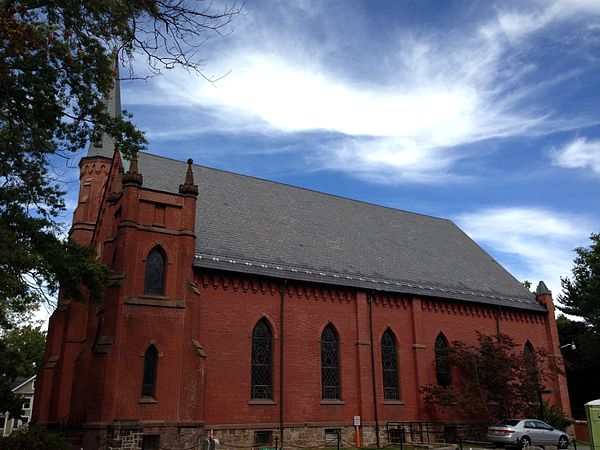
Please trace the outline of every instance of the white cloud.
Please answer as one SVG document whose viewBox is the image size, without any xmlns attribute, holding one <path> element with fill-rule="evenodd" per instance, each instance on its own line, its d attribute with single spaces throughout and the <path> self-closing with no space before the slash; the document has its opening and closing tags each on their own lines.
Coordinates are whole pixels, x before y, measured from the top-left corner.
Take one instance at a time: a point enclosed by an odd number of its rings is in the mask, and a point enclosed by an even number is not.
<svg viewBox="0 0 600 450">
<path fill-rule="evenodd" d="M 590 168 L 595 174 L 600 175 L 600 140 L 588 140 L 584 138 L 577 138 L 570 142 L 563 147 L 553 152 L 551 156 L 553 164 L 566 168 Z"/>
<path fill-rule="evenodd" d="M 211 125 L 218 129 L 272 131 L 288 133 L 325 130 L 343 135 L 335 146 L 320 149 L 323 167 L 339 169 L 371 179 L 426 182 L 447 181 L 440 174 L 449 174 L 455 163 L 466 155 L 459 156 L 460 146 L 487 139 L 511 136 L 538 135 L 582 125 L 583 119 L 562 120 L 551 116 L 546 107 L 533 101 L 553 80 L 524 87 L 520 81 L 536 67 L 518 62 L 511 63 L 505 54 L 513 50 L 502 36 L 520 39 L 551 23 L 600 11 L 592 1 L 555 2 L 527 4 L 529 10 L 499 11 L 497 17 L 471 34 L 468 29 L 450 37 L 439 34 L 413 36 L 406 32 L 389 30 L 395 42 L 383 42 L 382 49 L 373 47 L 374 61 L 385 67 L 386 76 L 373 73 L 358 73 L 336 65 L 331 55 L 340 47 L 340 42 L 331 42 L 332 30 L 319 42 L 291 18 L 295 15 L 307 19 L 294 7 L 279 3 L 277 10 L 285 19 L 287 29 L 278 29 L 266 18 L 257 19 L 248 14 L 250 26 L 245 26 L 232 47 L 223 52 L 221 58 L 212 61 L 212 73 L 231 73 L 213 85 L 190 74 L 173 71 L 168 76 L 150 80 L 150 87 L 156 92 L 134 95 L 127 99 L 140 104 L 186 105 L 192 115 L 195 107 L 218 119 Z M 335 28 L 335 21 L 328 22 L 327 13 L 310 17 L 311 21 L 325 20 L 330 28 Z M 344 46 L 367 42 L 358 35 Z M 169 135 L 159 130 L 150 135 Z M 378 176 L 382 171 L 392 176 Z"/>
<path fill-rule="evenodd" d="M 535 285 L 542 279 L 552 291 L 555 297 L 561 292 L 560 277 L 570 276 L 574 255 L 573 249 L 581 245 L 586 245 L 587 238 L 592 227 L 588 219 L 577 215 L 559 214 L 546 209 L 515 207 L 511 208 L 492 208 L 461 215 L 458 219 L 460 226 L 475 240 L 491 249 L 491 254 L 502 255 L 503 264 L 521 281 L 528 279 Z"/>
<path fill-rule="evenodd" d="M 328 150 L 319 152 L 310 161 L 316 161 L 318 166 L 327 169 L 339 170 L 351 173 L 360 178 L 373 182 L 385 184 L 391 184 L 408 182 L 427 183 L 441 183 L 460 178 L 449 173 L 448 167 L 452 165 L 454 156 L 442 149 L 418 146 L 414 140 L 397 138 L 384 138 L 370 139 L 347 139 L 329 146 Z"/>
<path fill-rule="evenodd" d="M 522 39 L 546 27 L 556 23 L 582 18 L 589 19 L 595 15 L 600 14 L 600 3 L 596 0 L 541 0 L 541 1 L 523 4 L 520 10 L 499 10 L 498 15 L 498 20 L 482 27 L 481 32 L 491 38 L 501 33 L 511 41 Z"/>
</svg>

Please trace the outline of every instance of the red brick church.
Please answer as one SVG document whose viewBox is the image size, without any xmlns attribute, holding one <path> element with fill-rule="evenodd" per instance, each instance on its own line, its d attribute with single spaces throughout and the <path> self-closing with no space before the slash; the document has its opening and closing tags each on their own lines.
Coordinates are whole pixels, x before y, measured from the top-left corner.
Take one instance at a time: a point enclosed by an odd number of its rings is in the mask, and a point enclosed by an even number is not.
<svg viewBox="0 0 600 450">
<path fill-rule="evenodd" d="M 316 445 L 325 441 L 325 435 L 340 430 L 344 440 L 354 442 L 354 419 L 359 416 L 363 445 L 387 444 L 389 423 L 434 421 L 418 388 L 431 383 L 444 383 L 448 374 L 436 366 L 436 352 L 455 340 L 475 342 L 477 330 L 485 334 L 506 333 L 522 346 L 542 347 L 551 355 L 560 355 L 552 296 L 542 282 L 534 296 L 454 224 L 448 220 L 398 210 L 187 163 L 145 153 L 128 162 L 121 158 L 108 138 L 99 146 L 92 146 L 80 163 L 80 192 L 70 235 L 75 242 L 94 246 L 99 259 L 114 271 L 101 303 L 61 300 L 50 320 L 46 353 L 37 381 L 34 420 L 47 425 L 79 425 L 82 448 L 188 448 L 211 433 L 224 443 L 248 447 L 274 445 L 275 439 L 296 445 Z M 565 378 L 555 374 L 546 398 L 570 412 Z M 120 112 L 118 85 L 108 107 Z"/>
</svg>

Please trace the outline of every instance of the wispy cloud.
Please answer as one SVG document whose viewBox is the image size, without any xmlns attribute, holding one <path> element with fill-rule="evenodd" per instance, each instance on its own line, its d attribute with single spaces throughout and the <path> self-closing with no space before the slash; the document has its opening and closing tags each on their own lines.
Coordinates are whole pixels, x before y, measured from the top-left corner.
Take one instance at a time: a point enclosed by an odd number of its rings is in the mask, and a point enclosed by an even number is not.
<svg viewBox="0 0 600 450">
<path fill-rule="evenodd" d="M 560 214 L 550 210 L 535 208 L 508 207 L 487 209 L 461 215 L 458 219 L 458 223 L 473 239 L 484 245 L 494 254 L 501 256 L 505 266 L 521 281 L 528 280 L 535 284 L 540 280 L 545 281 L 555 296 L 561 292 L 560 277 L 569 276 L 574 256 L 573 249 L 578 246 L 585 245 L 589 230 L 593 229 L 589 220 L 585 217 L 576 215 Z"/>
<path fill-rule="evenodd" d="M 582 18 L 589 19 L 596 15 L 600 14 L 600 3 L 596 0 L 542 0 L 544 1 L 523 2 L 520 8 L 515 10 L 499 9 L 497 22 L 488 24 L 482 27 L 482 31 L 490 36 L 501 32 L 511 41 L 522 39 L 550 25 L 571 20 L 576 20 Z"/>
<path fill-rule="evenodd" d="M 552 163 L 561 167 L 573 169 L 584 169 L 588 168 L 597 175 L 600 175 L 600 140 L 588 140 L 585 138 L 576 138 L 561 148 L 554 151 L 551 155 Z"/>
<path fill-rule="evenodd" d="M 258 20 L 249 8 L 247 23 L 221 58 L 211 61 L 214 73 L 233 72 L 213 85 L 187 73 L 177 72 L 150 82 L 155 94 L 132 94 L 128 100 L 140 104 L 184 105 L 191 114 L 195 109 L 211 115 L 213 128 L 242 132 L 251 129 L 266 133 L 278 132 L 293 133 L 324 131 L 339 134 L 339 140 L 328 148 L 318 150 L 323 168 L 341 170 L 378 182 L 446 182 L 449 178 L 460 179 L 453 171 L 457 160 L 474 156 L 463 154 L 461 146 L 486 139 L 545 134 L 551 131 L 574 128 L 586 122 L 585 118 L 564 119 L 549 112 L 543 100 L 545 89 L 552 85 L 552 77 L 546 76 L 545 83 L 525 84 L 523 80 L 537 70 L 535 63 L 524 64 L 522 59 L 511 59 L 522 40 L 550 24 L 600 13 L 597 1 L 560 1 L 532 3 L 511 10 L 499 10 L 496 16 L 484 18 L 482 25 L 449 32 L 451 36 L 434 31 L 417 35 L 405 30 L 390 30 L 391 40 L 368 49 L 372 54 L 354 55 L 385 67 L 385 75 L 375 70 L 367 74 L 340 62 L 340 43 L 323 29 L 340 27 L 326 14 L 307 14 L 311 9 L 278 2 L 273 13 L 285 18 L 285 29 L 264 17 Z M 344 35 L 350 47 L 364 44 L 368 39 L 357 32 L 356 36 Z M 314 33 L 300 27 L 301 19 L 320 29 Z M 198 131 L 206 128 L 199 122 Z M 154 137 L 165 133 L 156 130 Z M 312 34 L 323 36 L 317 41 Z M 186 131 L 193 135 L 193 126 Z"/>
</svg>

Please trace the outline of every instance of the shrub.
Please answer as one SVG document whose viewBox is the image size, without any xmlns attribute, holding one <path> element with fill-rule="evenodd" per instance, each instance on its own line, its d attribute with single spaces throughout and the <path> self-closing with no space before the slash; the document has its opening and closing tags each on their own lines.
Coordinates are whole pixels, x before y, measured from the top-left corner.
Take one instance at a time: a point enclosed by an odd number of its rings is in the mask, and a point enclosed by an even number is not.
<svg viewBox="0 0 600 450">
<path fill-rule="evenodd" d="M 37 426 L 31 426 L 22 428 L 5 437 L 0 438 L 0 450 L 68 450 L 68 444 L 61 436 L 49 432 L 44 428 Z"/>
</svg>

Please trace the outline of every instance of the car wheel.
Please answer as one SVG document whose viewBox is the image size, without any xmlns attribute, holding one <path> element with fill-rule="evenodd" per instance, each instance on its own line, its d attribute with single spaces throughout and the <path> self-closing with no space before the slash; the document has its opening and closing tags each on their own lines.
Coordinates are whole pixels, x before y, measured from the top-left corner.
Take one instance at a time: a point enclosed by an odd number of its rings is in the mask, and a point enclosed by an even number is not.
<svg viewBox="0 0 600 450">
<path fill-rule="evenodd" d="M 523 436 L 520 441 L 521 447 L 523 448 L 532 446 L 531 445 L 531 439 L 527 436 Z"/>
<path fill-rule="evenodd" d="M 563 435 L 559 437 L 558 444 L 558 448 L 562 449 L 566 449 L 568 447 L 569 441 L 567 436 Z"/>
</svg>

